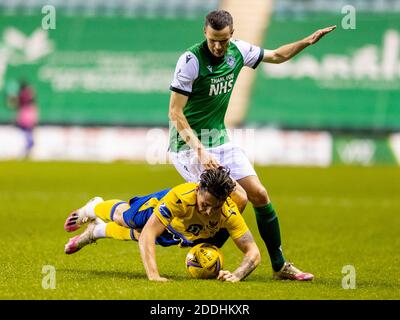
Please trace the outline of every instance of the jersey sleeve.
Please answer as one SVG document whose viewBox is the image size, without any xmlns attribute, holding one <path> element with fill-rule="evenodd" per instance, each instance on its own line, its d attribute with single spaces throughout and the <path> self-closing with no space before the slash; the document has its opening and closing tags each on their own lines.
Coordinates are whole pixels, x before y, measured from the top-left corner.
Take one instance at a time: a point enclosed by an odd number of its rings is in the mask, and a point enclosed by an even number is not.
<svg viewBox="0 0 400 320">
<path fill-rule="evenodd" d="M 239 210 L 234 202 L 229 198 L 228 198 L 226 203 L 223 208 L 223 213 L 226 217 L 224 225 L 228 231 L 232 239 L 237 239 L 243 236 L 249 229 L 244 220 Z"/>
<path fill-rule="evenodd" d="M 233 41 L 241 53 L 243 57 L 245 66 L 250 67 L 254 69 L 257 67 L 262 60 L 264 55 L 264 49 L 246 42 L 241 40 L 235 40 Z"/>
<path fill-rule="evenodd" d="M 171 222 L 174 217 L 179 217 L 181 214 L 182 209 L 180 205 L 178 204 L 179 200 L 174 190 L 171 190 L 160 200 L 158 205 L 155 208 L 153 213 L 156 215 L 163 224 L 163 225 L 168 226 Z"/>
<path fill-rule="evenodd" d="M 181 55 L 177 63 L 173 79 L 170 88 L 170 90 L 184 95 L 189 96 L 192 91 L 193 81 L 198 77 L 199 69 L 199 63 L 197 57 L 192 53 L 188 51 Z"/>
</svg>

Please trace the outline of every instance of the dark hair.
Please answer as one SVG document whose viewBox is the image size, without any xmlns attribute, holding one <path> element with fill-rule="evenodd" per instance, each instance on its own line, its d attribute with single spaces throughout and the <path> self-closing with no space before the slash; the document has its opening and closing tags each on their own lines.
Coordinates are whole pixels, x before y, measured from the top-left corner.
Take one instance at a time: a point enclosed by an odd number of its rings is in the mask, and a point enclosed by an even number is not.
<svg viewBox="0 0 400 320">
<path fill-rule="evenodd" d="M 19 84 L 20 90 L 21 90 L 25 89 L 28 85 L 28 81 L 25 79 L 21 79 L 19 80 Z"/>
<path fill-rule="evenodd" d="M 206 170 L 201 174 L 199 186 L 200 190 L 207 191 L 219 200 L 225 200 L 231 194 L 235 187 L 235 183 L 229 175 L 231 170 L 222 166 L 217 169 L 210 169 Z"/>
<path fill-rule="evenodd" d="M 233 19 L 230 13 L 224 10 L 216 10 L 208 13 L 205 19 L 205 27 L 209 26 L 216 30 L 221 30 L 228 26 L 232 29 L 233 27 Z"/>
</svg>

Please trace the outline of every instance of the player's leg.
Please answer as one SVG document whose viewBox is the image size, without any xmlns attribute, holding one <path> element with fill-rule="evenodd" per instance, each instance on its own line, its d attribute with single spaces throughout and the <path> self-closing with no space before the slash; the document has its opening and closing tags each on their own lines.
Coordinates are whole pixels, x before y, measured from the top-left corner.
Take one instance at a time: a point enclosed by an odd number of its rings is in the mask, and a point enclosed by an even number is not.
<svg viewBox="0 0 400 320">
<path fill-rule="evenodd" d="M 120 200 L 109 200 L 98 203 L 94 208 L 94 211 L 97 216 L 108 223 L 104 224 L 98 223 L 94 231 L 96 239 L 101 238 L 111 238 L 119 240 L 138 240 L 139 236 L 139 232 L 135 230 L 136 226 L 132 223 L 138 214 L 128 203 Z"/>
<path fill-rule="evenodd" d="M 91 222 L 83 233 L 72 238 L 69 241 L 65 246 L 65 254 L 72 254 L 78 251 L 87 245 L 96 242 L 96 240 L 104 238 L 111 238 L 119 240 L 138 240 L 139 236 L 138 232 L 125 223 L 124 216 L 125 211 L 129 213 L 134 212 L 126 202 L 118 200 L 111 200 L 103 201 L 99 199 L 93 204 L 93 201 L 88 203 L 81 211 L 84 211 L 78 217 L 83 216 L 91 219 Z"/>
<path fill-rule="evenodd" d="M 237 181 L 246 190 L 249 200 L 253 205 L 256 216 L 256 219 L 260 235 L 267 247 L 274 273 L 274 277 L 277 279 L 287 279 L 304 281 L 305 280 L 312 280 L 314 276 L 312 274 L 303 272 L 295 267 L 293 264 L 286 262 L 281 249 L 281 239 L 279 221 L 266 190 L 261 183 L 257 176 L 248 176 Z"/>
<path fill-rule="evenodd" d="M 84 224 L 88 222 L 94 221 L 97 217 L 94 211 L 95 206 L 104 200 L 100 197 L 95 197 L 90 200 L 82 207 L 71 212 L 71 213 L 66 220 L 64 225 L 64 229 L 68 232 L 72 232 L 80 228 Z"/>
<path fill-rule="evenodd" d="M 115 217 L 116 222 L 123 226 L 128 227 L 123 221 L 120 217 L 123 211 L 129 209 L 129 205 L 125 202 L 120 200 L 109 200 L 105 201 L 100 197 L 96 197 L 92 199 L 82 207 L 78 209 L 73 211 L 68 217 L 64 225 L 64 229 L 68 232 L 72 232 L 80 228 L 84 224 L 95 220 L 98 218 L 106 222 L 113 221 Z"/>
<path fill-rule="evenodd" d="M 123 216 L 124 212 L 130 209 L 130 207 L 128 203 L 124 201 L 120 200 L 109 200 L 98 203 L 94 208 L 95 215 L 101 219 L 106 222 L 114 221 L 119 225 L 125 227 L 131 227 L 124 221 Z"/>
<path fill-rule="evenodd" d="M 25 144 L 24 157 L 27 158 L 28 158 L 32 149 L 34 144 L 33 135 L 33 129 L 24 127 L 25 128 L 22 128 L 25 138 Z"/>
<path fill-rule="evenodd" d="M 124 227 L 120 225 L 115 222 L 109 222 L 107 223 L 98 223 L 93 230 L 93 236 L 95 240 L 105 238 L 109 238 L 117 240 L 127 241 L 131 240 L 138 241 L 139 233 L 135 229 Z"/>
<path fill-rule="evenodd" d="M 244 213 L 243 212 L 247 204 L 248 200 L 247 194 L 243 187 L 236 181 L 236 186 L 234 191 L 232 192 L 231 197 L 233 201 L 234 201 L 238 208 L 240 213 Z"/>
<path fill-rule="evenodd" d="M 104 238 L 110 238 L 118 240 L 133 240 L 137 241 L 139 234 L 136 230 L 128 228 L 121 226 L 114 222 L 110 222 L 106 223 L 97 221 L 89 223 L 88 226 L 83 233 L 72 238 L 71 238 L 65 246 L 64 252 L 67 254 L 72 254 L 80 250 L 87 245 L 96 242 L 96 240 Z"/>
<path fill-rule="evenodd" d="M 269 198 L 266 190 L 261 183 L 257 176 L 248 176 L 239 180 L 238 183 L 246 190 L 249 200 L 252 204 L 256 215 L 256 219 L 259 231 L 260 234 L 267 247 L 271 261 L 273 270 L 278 271 L 283 267 L 285 260 L 281 248 L 281 240 L 279 223 L 278 218 Z"/>
<path fill-rule="evenodd" d="M 65 243 L 64 252 L 67 254 L 72 254 L 78 251 L 84 247 L 85 246 L 92 243 L 96 242 L 93 232 L 95 228 L 96 224 L 94 222 L 90 222 L 84 232 L 69 239 L 68 243 L 66 245 Z"/>
<path fill-rule="evenodd" d="M 141 230 L 144 226 L 149 218 L 152 214 L 154 209 L 158 204 L 159 200 L 171 189 L 165 189 L 158 192 L 142 197 L 134 197 L 129 203 L 119 200 L 109 200 L 98 203 L 94 208 L 94 212 L 96 216 L 107 222 L 113 221 L 120 226 L 137 230 Z"/>
<path fill-rule="evenodd" d="M 288 279 L 305 280 L 311 280 L 313 276 L 310 274 L 303 273 L 294 267 L 292 264 L 286 263 L 281 248 L 281 239 L 279 223 L 277 215 L 271 203 L 266 190 L 259 180 L 255 171 L 249 160 L 244 153 L 242 149 L 230 143 L 227 143 L 218 148 L 210 149 L 211 153 L 218 159 L 220 163 L 231 170 L 231 175 L 243 188 L 246 192 L 248 199 L 252 204 L 255 212 L 259 232 L 267 247 L 275 277 Z"/>
<path fill-rule="evenodd" d="M 178 172 L 183 178 L 187 182 L 198 182 L 202 170 L 200 165 L 196 159 L 196 154 L 191 150 L 186 151 L 176 152 L 169 152 L 170 159 Z"/>
</svg>

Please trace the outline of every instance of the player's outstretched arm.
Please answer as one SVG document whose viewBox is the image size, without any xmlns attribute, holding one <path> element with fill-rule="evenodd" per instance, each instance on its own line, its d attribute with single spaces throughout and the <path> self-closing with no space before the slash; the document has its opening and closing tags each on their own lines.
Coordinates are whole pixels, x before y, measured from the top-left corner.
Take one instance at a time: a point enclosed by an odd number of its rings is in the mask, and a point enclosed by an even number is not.
<svg viewBox="0 0 400 320">
<path fill-rule="evenodd" d="M 260 264 L 261 256 L 258 248 L 250 231 L 247 231 L 243 236 L 237 239 L 233 239 L 236 245 L 244 254 L 244 256 L 241 265 L 232 273 L 226 270 L 221 270 L 219 274 L 217 279 L 222 280 L 220 281 L 237 282 L 242 280 L 246 277 Z"/>
<path fill-rule="evenodd" d="M 309 36 L 299 41 L 284 45 L 274 50 L 264 50 L 264 56 L 262 61 L 265 62 L 278 64 L 287 61 L 310 45 L 317 43 L 321 38 L 335 29 L 336 29 L 336 26 L 331 26 L 326 28 L 317 30 Z"/>
<path fill-rule="evenodd" d="M 142 260 L 149 280 L 163 282 L 169 279 L 160 276 L 158 270 L 156 260 L 156 255 L 155 242 L 156 238 L 162 234 L 165 229 L 165 227 L 161 222 L 157 216 L 154 213 L 149 219 L 145 225 L 140 235 L 139 240 L 139 246 Z"/>
</svg>

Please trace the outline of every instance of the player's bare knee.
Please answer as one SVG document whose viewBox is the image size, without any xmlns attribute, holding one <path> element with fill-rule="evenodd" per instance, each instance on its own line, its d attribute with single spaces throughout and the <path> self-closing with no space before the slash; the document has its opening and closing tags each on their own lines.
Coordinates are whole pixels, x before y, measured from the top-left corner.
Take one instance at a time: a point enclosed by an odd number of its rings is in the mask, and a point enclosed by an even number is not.
<svg viewBox="0 0 400 320">
<path fill-rule="evenodd" d="M 248 200 L 247 193 L 237 182 L 235 190 L 231 195 L 231 197 L 236 204 L 238 208 L 241 213 L 243 212 L 247 204 Z"/>
<path fill-rule="evenodd" d="M 113 221 L 119 225 L 126 227 L 128 227 L 123 218 L 123 213 L 130 208 L 129 204 L 125 203 L 120 203 L 115 209 L 113 217 Z"/>
<path fill-rule="evenodd" d="M 245 210 L 248 200 L 246 195 L 246 198 L 241 200 L 242 201 L 236 202 L 238 208 L 241 214 L 242 213 L 243 213 L 244 209 Z"/>
<path fill-rule="evenodd" d="M 265 188 L 261 186 L 255 189 L 248 193 L 248 196 L 249 200 L 253 205 L 254 206 L 260 206 L 268 204 L 270 201 L 268 194 Z"/>
</svg>

